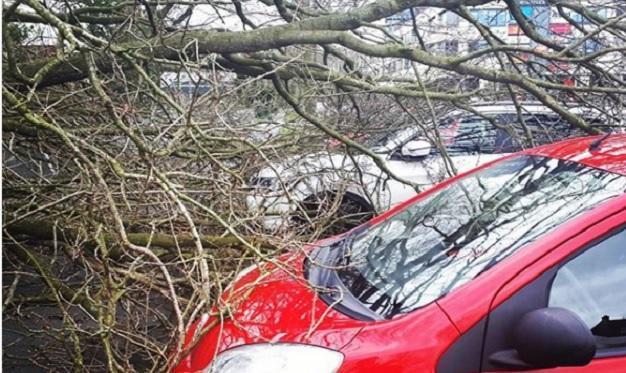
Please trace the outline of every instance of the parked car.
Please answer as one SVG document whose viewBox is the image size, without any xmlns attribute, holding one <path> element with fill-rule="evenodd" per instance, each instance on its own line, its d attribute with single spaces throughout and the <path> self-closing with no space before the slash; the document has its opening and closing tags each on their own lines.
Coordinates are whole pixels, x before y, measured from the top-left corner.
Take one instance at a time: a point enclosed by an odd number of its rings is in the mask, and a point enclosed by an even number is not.
<svg viewBox="0 0 626 373">
<path fill-rule="evenodd" d="M 221 299 L 231 305 L 223 320 L 216 316 L 204 316 L 189 329 L 186 341 L 190 353 L 183 358 L 175 372 L 314 372 L 318 373 L 387 372 L 492 372 L 499 371 L 624 373 L 626 356 L 626 135 L 578 138 L 515 153 L 448 180 L 343 235 L 329 238 L 283 256 L 277 261 L 244 271 Z"/>
<path fill-rule="evenodd" d="M 416 189 L 399 180 L 391 178 L 368 155 L 351 155 L 343 153 L 329 152 L 296 156 L 263 168 L 250 181 L 250 193 L 245 200 L 249 209 L 263 216 L 262 222 L 266 229 L 275 230 L 289 226 L 296 222 L 306 222 L 331 212 L 333 217 L 342 218 L 341 223 L 331 224 L 335 233 L 343 232 L 371 218 L 374 214 L 383 211 L 415 195 Z M 462 172 L 510 153 L 529 147 L 526 131 L 531 132 L 535 145 L 547 144 L 560 139 L 583 135 L 581 131 L 574 128 L 549 109 L 539 104 L 526 103 L 520 107 L 526 128 L 521 125 L 515 106 L 508 102 L 474 106 L 475 113 L 456 111 L 444 117 L 439 125 L 444 144 L 450 159 L 457 171 Z M 414 127 L 391 133 L 370 145 L 370 149 L 381 157 L 386 167 L 398 177 L 415 184 L 422 190 L 450 176 L 452 167 L 448 166 L 437 147 L 430 143 L 420 129 Z M 594 121 L 593 112 L 578 108 L 571 110 Z"/>
</svg>

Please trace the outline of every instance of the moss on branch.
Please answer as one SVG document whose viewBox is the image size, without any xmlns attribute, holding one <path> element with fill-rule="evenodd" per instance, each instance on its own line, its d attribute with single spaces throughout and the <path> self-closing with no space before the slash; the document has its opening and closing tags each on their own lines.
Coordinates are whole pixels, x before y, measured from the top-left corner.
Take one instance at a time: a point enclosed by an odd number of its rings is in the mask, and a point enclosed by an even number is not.
<svg viewBox="0 0 626 373">
<path fill-rule="evenodd" d="M 12 235 L 24 235 L 33 240 L 46 241 L 51 241 L 55 239 L 55 228 L 56 230 L 56 238 L 61 241 L 68 243 L 74 243 L 79 236 L 77 229 L 55 225 L 49 221 L 33 219 L 13 223 L 4 228 Z M 195 248 L 195 241 L 191 235 L 183 234 L 174 235 L 161 233 L 128 233 L 127 236 L 129 241 L 133 244 L 141 246 L 148 246 L 164 249 L 166 253 L 171 253 L 178 248 L 182 250 Z M 245 249 L 240 241 L 235 236 L 230 236 L 202 235 L 200 239 L 205 249 L 219 249 L 224 248 Z M 262 249 L 269 250 L 276 249 L 276 246 L 269 242 L 253 237 L 245 240 Z M 112 234 L 104 234 L 104 240 L 107 246 L 113 247 L 118 246 L 121 242 L 117 236 Z M 83 245 L 90 248 L 96 248 L 96 241 L 88 241 Z M 113 249 L 109 254 L 114 257 L 119 256 L 122 252 Z"/>
</svg>

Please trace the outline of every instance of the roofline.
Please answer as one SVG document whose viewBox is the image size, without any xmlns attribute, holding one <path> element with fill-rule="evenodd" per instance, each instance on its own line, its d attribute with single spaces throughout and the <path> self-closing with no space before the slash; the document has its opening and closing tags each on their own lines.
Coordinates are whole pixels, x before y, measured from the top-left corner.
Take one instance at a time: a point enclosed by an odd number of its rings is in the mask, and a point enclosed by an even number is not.
<svg viewBox="0 0 626 373">
<path fill-rule="evenodd" d="M 484 115 L 510 113 L 517 114 L 516 105 L 511 101 L 494 101 L 492 102 L 475 104 L 470 107 Z M 532 114 L 552 114 L 559 115 L 558 113 L 537 101 L 529 101 L 527 102 L 520 102 L 519 106 L 523 113 Z M 580 106 L 575 106 L 566 108 L 574 114 L 602 114 L 602 112 L 595 108 Z M 458 109 L 451 112 L 447 115 L 458 115 L 473 114 L 471 111 L 460 109 Z"/>
</svg>

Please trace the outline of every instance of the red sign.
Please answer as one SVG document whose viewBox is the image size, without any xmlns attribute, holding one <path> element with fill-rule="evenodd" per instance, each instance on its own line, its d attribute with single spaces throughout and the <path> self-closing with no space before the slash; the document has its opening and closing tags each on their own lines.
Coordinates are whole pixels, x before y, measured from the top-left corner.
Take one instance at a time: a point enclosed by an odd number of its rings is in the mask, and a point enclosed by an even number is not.
<svg viewBox="0 0 626 373">
<path fill-rule="evenodd" d="M 559 35 L 561 35 L 570 34 L 572 30 L 572 25 L 568 23 L 551 23 L 549 26 L 550 31 L 554 34 Z"/>
<path fill-rule="evenodd" d="M 508 35 L 510 36 L 514 36 L 523 35 L 523 32 L 521 28 L 516 24 L 511 24 L 509 25 L 508 26 Z"/>
<path fill-rule="evenodd" d="M 570 65 L 566 62 L 562 62 L 558 61 L 560 62 L 554 62 L 550 63 L 547 67 L 548 71 L 555 73 L 560 72 L 565 72 L 570 70 Z"/>
</svg>

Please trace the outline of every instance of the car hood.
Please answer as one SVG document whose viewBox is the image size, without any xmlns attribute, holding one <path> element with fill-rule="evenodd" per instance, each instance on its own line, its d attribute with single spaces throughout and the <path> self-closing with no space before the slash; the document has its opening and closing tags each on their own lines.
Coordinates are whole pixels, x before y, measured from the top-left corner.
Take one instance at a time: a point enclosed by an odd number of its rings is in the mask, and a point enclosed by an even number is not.
<svg viewBox="0 0 626 373">
<path fill-rule="evenodd" d="M 350 342 L 367 323 L 352 319 L 338 312 L 319 299 L 316 293 L 311 289 L 303 275 L 304 254 L 289 254 L 282 257 L 274 264 L 267 264 L 244 275 L 224 295 L 222 304 L 229 303 L 232 307 L 232 314 L 221 321 L 214 317 L 204 316 L 191 327 L 184 343 L 188 345 L 196 334 L 204 334 L 189 354 L 181 360 L 175 372 L 197 371 L 206 368 L 217 353 L 236 346 L 255 343 L 304 343 L 339 350 Z"/>
</svg>

